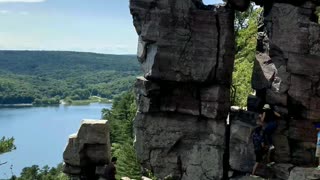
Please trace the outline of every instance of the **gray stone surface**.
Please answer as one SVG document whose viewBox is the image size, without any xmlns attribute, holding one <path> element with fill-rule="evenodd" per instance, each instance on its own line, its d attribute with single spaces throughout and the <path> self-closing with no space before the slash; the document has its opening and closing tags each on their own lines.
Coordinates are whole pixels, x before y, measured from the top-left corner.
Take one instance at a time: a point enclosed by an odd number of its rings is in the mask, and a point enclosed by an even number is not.
<svg viewBox="0 0 320 180">
<path fill-rule="evenodd" d="M 134 88 L 137 95 L 138 113 L 134 121 L 136 140 L 135 144 L 139 160 L 143 167 L 152 170 L 157 177 L 162 178 L 170 176 L 179 179 L 191 180 L 222 179 L 222 173 L 226 171 L 223 167 L 223 158 L 225 147 L 225 123 L 230 105 L 230 88 L 234 59 L 234 9 L 245 10 L 248 4 L 247 0 L 229 0 L 226 6 L 205 6 L 201 0 L 130 0 L 130 7 L 134 25 L 139 36 L 138 47 L 138 58 L 144 73 L 144 78 L 138 78 Z M 268 103 L 282 114 L 274 138 L 274 144 L 276 148 L 274 155 L 275 161 L 281 163 L 277 165 L 274 174 L 281 179 L 288 179 L 292 165 L 283 163 L 291 163 L 295 165 L 310 165 L 314 163 L 314 149 L 315 135 L 312 122 L 319 121 L 320 113 L 320 32 L 320 26 L 315 21 L 314 15 L 316 6 L 320 5 L 320 0 L 285 0 L 263 1 L 255 0 L 257 4 L 265 6 L 263 26 L 259 28 L 256 58 L 253 71 L 252 86 L 257 92 L 257 98 L 250 97 L 250 110 L 258 111 L 263 103 Z M 239 112 L 231 114 L 230 161 L 231 168 L 236 171 L 250 172 L 254 162 L 254 157 L 252 143 L 247 142 L 248 134 L 254 125 L 258 115 L 250 112 Z M 290 173 L 290 178 L 302 177 L 300 170 L 296 170 Z M 275 175 L 264 167 L 268 177 Z"/>
<path fill-rule="evenodd" d="M 250 133 L 252 129 L 253 131 L 254 126 L 239 120 L 232 120 L 231 130 L 230 145 L 230 158 L 229 162 L 230 162 L 231 169 L 243 172 L 251 172 L 255 162 L 255 157 L 253 145 L 252 140 L 250 137 Z"/>
<path fill-rule="evenodd" d="M 284 180 L 288 180 L 289 176 L 290 176 L 290 172 L 294 167 L 294 165 L 290 164 L 275 164 L 272 168 L 275 173 L 275 176 L 280 179 Z"/>
<path fill-rule="evenodd" d="M 193 0 L 183 0 L 169 1 L 163 0 L 155 2 L 148 0 L 130 0 L 130 7 L 136 29 L 139 36 L 139 47 L 138 54 L 146 79 L 163 80 L 167 80 L 181 82 L 202 82 L 216 80 L 221 80 L 226 83 L 231 83 L 231 73 L 233 69 L 234 53 L 234 38 L 233 21 L 234 11 L 223 6 L 214 6 L 209 10 L 200 9 Z"/>
<path fill-rule="evenodd" d="M 138 156 L 144 167 L 148 167 L 154 170 L 155 175 L 160 178 L 163 178 L 170 175 L 175 175 L 182 173 L 182 179 L 206 179 L 206 176 L 221 178 L 222 176 L 222 164 L 224 141 L 224 132 L 225 134 L 224 122 L 210 121 L 203 119 L 202 120 L 195 116 L 172 113 L 165 113 L 160 113 L 146 114 L 138 113 L 138 114 L 134 122 L 136 133 L 136 142 L 135 144 Z M 181 172 L 181 169 L 185 169 L 185 172 Z"/>
<path fill-rule="evenodd" d="M 76 177 L 74 178 L 83 176 L 93 180 L 92 176 L 96 174 L 96 167 L 102 166 L 109 163 L 111 156 L 111 147 L 109 134 L 110 132 L 108 121 L 104 120 L 83 120 L 80 128 L 77 134 L 72 135 L 69 137 L 69 141 L 65 150 L 63 154 L 64 163 L 64 167 L 63 171 L 67 174 Z M 90 167 L 90 169 L 87 168 Z"/>
<path fill-rule="evenodd" d="M 318 90 L 320 80 L 319 76 L 320 66 L 320 55 L 319 51 L 320 43 L 319 38 L 320 26 L 313 17 L 319 2 L 309 0 L 305 1 L 299 0 L 292 1 L 286 0 L 276 0 L 272 2 L 264 1 L 265 9 L 263 26 L 260 28 L 256 60 L 254 67 L 252 86 L 258 91 L 258 98 L 275 107 L 277 111 L 282 113 L 283 117 L 281 119 L 285 123 L 278 127 L 279 131 L 275 134 L 274 139 L 276 147 L 275 156 L 275 161 L 284 163 L 289 162 L 298 165 L 312 165 L 314 162 L 314 144 L 316 141 L 316 134 L 313 122 L 319 121 L 320 113 L 320 100 Z"/>
<path fill-rule="evenodd" d="M 320 179 L 320 171 L 315 169 L 316 168 L 309 168 L 295 167 L 290 173 L 289 179 L 287 180 L 307 180 L 316 179 Z"/>
<path fill-rule="evenodd" d="M 243 176 L 237 176 L 239 177 L 234 177 L 229 180 L 263 180 L 265 179 L 261 177 L 257 177 Z"/>
<path fill-rule="evenodd" d="M 144 73 L 144 78 L 138 78 L 134 88 L 137 96 L 138 112 L 134 122 L 136 140 L 135 145 L 138 157 L 143 167 L 153 171 L 156 176 L 161 179 L 170 176 L 178 179 L 193 180 L 221 179 L 224 171 L 223 157 L 225 152 L 225 123 L 230 106 L 230 87 L 233 68 L 235 50 L 234 45 L 234 11 L 228 6 L 207 6 L 198 0 L 160 0 L 156 1 L 148 0 L 130 0 L 130 8 L 136 30 L 139 36 L 138 49 L 138 58 Z"/>
</svg>

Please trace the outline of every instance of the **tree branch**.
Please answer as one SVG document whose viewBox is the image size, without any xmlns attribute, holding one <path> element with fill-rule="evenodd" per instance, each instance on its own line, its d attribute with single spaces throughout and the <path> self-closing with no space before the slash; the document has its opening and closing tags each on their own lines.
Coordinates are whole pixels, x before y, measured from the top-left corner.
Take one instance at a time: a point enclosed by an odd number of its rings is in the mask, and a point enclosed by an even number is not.
<svg viewBox="0 0 320 180">
<path fill-rule="evenodd" d="M 1 166 L 8 163 L 6 162 L 2 163 L 0 163 L 0 167 Z"/>
</svg>

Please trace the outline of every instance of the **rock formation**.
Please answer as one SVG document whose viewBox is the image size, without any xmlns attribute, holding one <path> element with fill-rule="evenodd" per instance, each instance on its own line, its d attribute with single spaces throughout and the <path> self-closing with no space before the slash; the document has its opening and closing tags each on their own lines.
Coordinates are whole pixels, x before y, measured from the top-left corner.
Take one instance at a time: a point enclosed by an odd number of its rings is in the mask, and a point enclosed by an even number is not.
<svg viewBox="0 0 320 180">
<path fill-rule="evenodd" d="M 130 0 L 130 8 L 134 21 L 134 25 L 139 36 L 138 57 L 145 77 L 139 77 L 135 85 L 135 91 L 137 95 L 138 111 L 134 124 L 135 128 L 137 154 L 143 167 L 150 170 L 161 179 L 171 176 L 177 179 L 190 180 L 225 179 L 230 166 L 232 170 L 243 172 L 250 172 L 254 161 L 253 149 L 246 141 L 250 129 L 254 127 L 257 113 L 251 112 L 232 112 L 230 135 L 226 123 L 230 107 L 230 88 L 234 59 L 234 10 L 245 10 L 249 4 L 249 0 L 230 0 L 224 6 L 204 5 L 201 0 Z M 267 102 L 283 115 L 274 138 L 276 147 L 275 160 L 279 163 L 273 175 L 281 179 L 296 179 L 296 174 L 306 177 L 296 165 L 312 165 L 315 159 L 314 154 L 316 133 L 312 124 L 320 119 L 320 29 L 315 13 L 316 7 L 320 5 L 320 0 L 274 0 L 270 1 L 254 0 L 256 4 L 265 7 L 259 27 L 257 52 L 252 81 L 252 85 L 257 93 L 257 97 L 250 96 L 248 110 L 258 112 L 262 107 Z M 229 139 L 231 148 L 229 152 Z"/>
<path fill-rule="evenodd" d="M 320 95 L 318 92 L 320 81 L 320 26 L 315 12 L 318 5 L 320 5 L 320 1 L 287 1 L 275 0 L 272 2 L 266 2 L 263 17 L 264 20 L 259 27 L 259 31 L 257 53 L 252 82 L 252 86 L 256 90 L 262 106 L 265 102 L 273 105 L 275 109 L 283 114 L 277 134 L 275 138 L 280 147 L 276 152 L 276 160 L 280 162 L 290 162 L 296 165 L 312 165 L 315 159 L 314 154 L 316 135 L 315 129 L 313 123 L 320 120 Z"/>
<path fill-rule="evenodd" d="M 64 163 L 64 167 L 63 171 L 73 180 L 87 179 L 92 180 L 97 180 L 103 172 L 104 166 L 110 162 L 111 156 L 111 149 L 109 133 L 110 132 L 109 127 L 108 121 L 100 120 L 83 120 L 80 128 L 77 134 L 72 135 L 69 137 L 69 141 L 65 150 L 63 154 Z"/>
<path fill-rule="evenodd" d="M 136 148 L 138 156 L 143 166 L 151 171 L 161 179 L 170 176 L 179 179 L 190 180 L 221 179 L 223 175 L 223 160 L 227 160 L 224 156 L 226 147 L 225 142 L 225 133 L 226 119 L 230 106 L 229 93 L 234 60 L 234 11 L 226 6 L 204 6 L 201 1 L 191 0 L 130 0 L 130 7 L 136 29 L 139 36 L 139 42 L 138 57 L 145 76 L 138 78 L 135 87 L 138 104 L 138 113 L 134 122 L 136 137 Z"/>
</svg>

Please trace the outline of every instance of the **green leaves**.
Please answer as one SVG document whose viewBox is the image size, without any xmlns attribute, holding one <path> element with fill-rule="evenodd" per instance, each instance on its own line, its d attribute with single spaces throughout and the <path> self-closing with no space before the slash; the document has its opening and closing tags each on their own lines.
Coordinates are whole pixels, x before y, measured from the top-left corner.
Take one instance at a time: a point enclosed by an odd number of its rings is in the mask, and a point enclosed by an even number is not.
<svg viewBox="0 0 320 180">
<path fill-rule="evenodd" d="M 0 141 L 0 155 L 11 151 L 16 149 L 15 145 L 14 144 L 14 138 L 10 138 L 6 139 L 5 137 L 2 137 Z"/>
<path fill-rule="evenodd" d="M 65 52 L 35 51 L 0 51 L 0 104 L 28 104 L 32 103 L 37 104 L 59 104 L 59 100 L 66 99 L 71 101 L 80 100 L 87 100 L 92 96 L 98 96 L 104 98 L 112 99 L 116 96 L 130 89 L 134 83 L 135 77 L 139 75 L 140 69 L 135 56 L 129 55 L 109 55 L 89 53 Z"/>
<path fill-rule="evenodd" d="M 117 166 L 117 174 L 119 180 L 121 176 L 122 177 L 129 177 L 132 179 L 141 179 L 140 165 L 137 159 L 135 151 L 133 145 L 133 120 L 135 116 L 137 109 L 133 92 L 126 92 L 114 99 L 113 106 L 111 110 L 103 109 L 103 118 L 109 121 L 111 128 L 112 155 L 118 157 Z"/>
<path fill-rule="evenodd" d="M 21 180 L 66 180 L 70 179 L 62 172 L 62 164 L 60 164 L 55 168 L 56 167 L 51 168 L 48 166 L 44 166 L 44 167 L 40 169 L 41 168 L 37 165 L 34 165 L 30 167 L 27 167 L 23 168 L 21 173 L 20 177 L 16 178 L 17 177 L 13 177 L 10 179 Z"/>
<path fill-rule="evenodd" d="M 247 103 L 247 98 L 249 94 L 253 92 L 251 85 L 251 80 L 253 68 L 253 62 L 254 64 L 256 50 L 257 38 L 256 39 L 257 34 L 258 18 L 262 10 L 263 9 L 254 9 L 252 5 L 248 11 L 243 13 L 237 12 L 236 17 L 236 25 L 238 24 L 236 35 L 236 43 L 237 47 L 236 48 L 237 52 L 235 61 L 235 65 L 233 75 L 233 85 L 236 90 L 235 100 L 233 105 L 242 107 L 246 107 Z"/>
<path fill-rule="evenodd" d="M 109 120 L 111 127 L 111 142 L 114 143 L 118 143 L 123 144 L 127 142 L 132 142 L 133 136 L 133 126 L 132 124 L 137 110 L 136 108 L 135 97 L 133 93 L 134 92 L 126 92 L 119 96 L 114 99 L 113 105 L 111 110 L 108 110 L 104 109 L 103 112 L 103 118 L 107 120 Z"/>
<path fill-rule="evenodd" d="M 135 150 L 132 144 L 132 142 L 126 142 L 128 143 L 120 144 L 113 144 L 114 153 L 112 154 L 118 158 L 117 165 L 117 179 L 119 179 L 122 177 L 130 177 L 130 179 L 141 179 L 140 166 L 140 165 L 137 159 Z"/>
</svg>

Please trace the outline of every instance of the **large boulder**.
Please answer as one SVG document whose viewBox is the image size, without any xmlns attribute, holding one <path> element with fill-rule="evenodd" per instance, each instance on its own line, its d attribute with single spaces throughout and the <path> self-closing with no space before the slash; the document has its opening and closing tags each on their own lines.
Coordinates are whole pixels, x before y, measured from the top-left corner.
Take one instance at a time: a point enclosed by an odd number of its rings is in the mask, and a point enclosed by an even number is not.
<svg viewBox="0 0 320 180">
<path fill-rule="evenodd" d="M 308 168 L 298 167 L 294 167 L 291 172 L 288 180 L 303 180 L 316 179 L 320 179 L 320 171 L 315 169 L 316 168 Z"/>
<path fill-rule="evenodd" d="M 102 166 L 109 163 L 111 159 L 111 155 L 110 132 L 109 125 L 108 121 L 104 120 L 83 120 L 80 128 L 77 134 L 72 135 L 69 137 L 69 141 L 63 154 L 64 163 L 64 167 L 63 171 L 67 174 L 73 176 L 79 177 L 83 176 L 93 180 L 96 178 L 96 167 Z"/>
</svg>

